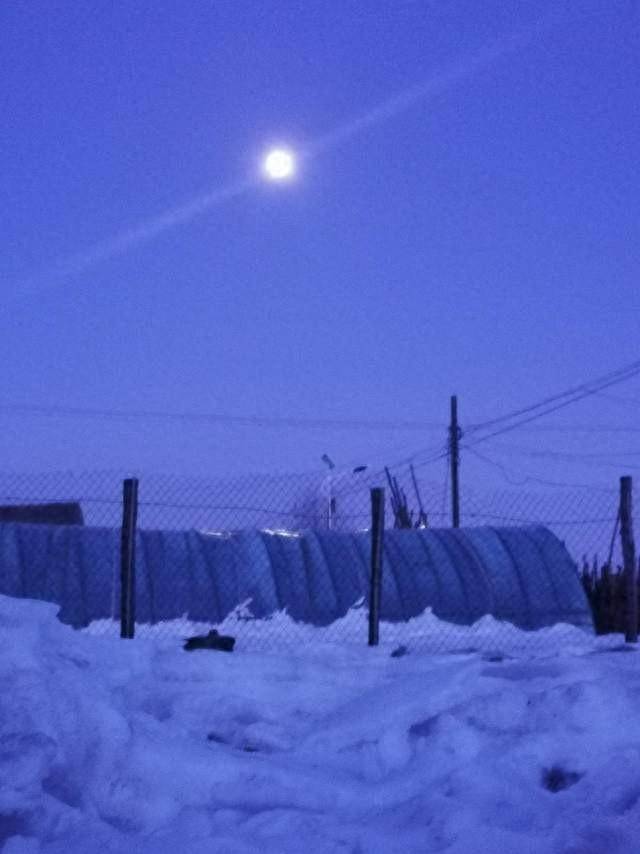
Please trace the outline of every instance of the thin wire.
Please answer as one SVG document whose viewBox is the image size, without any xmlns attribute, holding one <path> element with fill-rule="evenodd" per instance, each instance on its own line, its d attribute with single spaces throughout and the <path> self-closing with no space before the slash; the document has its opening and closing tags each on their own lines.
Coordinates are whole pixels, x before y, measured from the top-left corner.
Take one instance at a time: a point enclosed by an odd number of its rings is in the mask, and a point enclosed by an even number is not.
<svg viewBox="0 0 640 854">
<path fill-rule="evenodd" d="M 502 474 L 504 479 L 511 485 L 518 486 L 522 486 L 529 482 L 537 483 L 541 485 L 564 489 L 573 488 L 587 489 L 609 493 L 613 492 L 612 488 L 590 484 L 570 482 L 562 482 L 543 479 L 527 474 L 521 472 L 522 479 L 518 480 L 513 480 L 503 465 L 491 459 L 470 446 L 464 449 L 482 461 L 498 469 Z"/>
<path fill-rule="evenodd" d="M 623 465 L 626 469 L 633 470 L 639 470 L 640 466 L 629 463 L 625 461 L 624 463 L 598 458 L 593 458 L 587 455 L 584 455 L 550 451 L 533 451 L 499 448 L 491 448 L 496 452 L 502 454 L 515 454 L 526 457 L 553 460 L 561 462 L 572 462 L 584 466 L 601 467 L 620 469 Z M 473 445 L 461 445 L 461 449 L 472 451 Z M 639 454 L 632 454 L 629 455 L 637 456 Z"/>
<path fill-rule="evenodd" d="M 420 468 L 426 466 L 439 461 L 448 457 L 449 456 L 449 452 L 448 448 L 440 451 L 440 453 L 420 462 L 415 463 L 414 468 Z M 415 456 L 403 461 L 408 464 L 413 459 L 415 459 Z M 396 464 L 401 465 L 402 463 Z"/>
<path fill-rule="evenodd" d="M 466 433 L 474 433 L 483 428 L 509 420 L 527 413 L 527 418 L 522 418 L 514 423 L 508 424 L 483 436 L 478 437 L 470 442 L 465 442 L 463 447 L 468 451 L 474 446 L 491 438 L 511 431 L 591 395 L 603 388 L 607 388 L 632 378 L 640 373 L 640 359 L 624 367 L 611 372 L 596 380 L 581 384 L 566 391 L 553 396 L 507 415 L 470 428 Z M 419 463 L 415 463 L 417 456 L 427 451 L 418 451 L 409 457 L 395 464 L 394 467 L 414 463 L 416 468 L 433 463 L 449 454 L 448 445 L 446 450 Z M 541 479 L 527 478 L 541 483 Z M 541 412 L 540 407 L 545 407 Z M 555 402 L 553 406 L 548 405 Z"/>
<path fill-rule="evenodd" d="M 613 558 L 613 553 L 615 546 L 615 538 L 616 538 L 621 519 L 621 513 L 620 506 L 618 506 L 618 510 L 610 544 L 609 554 L 608 555 L 607 566 L 611 567 L 611 563 Z"/>
<path fill-rule="evenodd" d="M 493 450 L 506 453 L 514 453 L 527 456 L 536 457 L 558 457 L 576 459 L 596 459 L 626 457 L 636 457 L 640 456 L 640 451 L 600 452 L 544 451 L 516 445 L 498 443 L 492 445 Z"/>
<path fill-rule="evenodd" d="M 612 517 L 608 517 L 569 519 L 564 518 L 542 519 L 538 518 L 532 519 L 515 515 L 503 515 L 487 513 L 478 513 L 470 512 L 466 514 L 468 518 L 485 519 L 490 519 L 502 521 L 518 522 L 527 524 L 540 525 L 576 525 L 599 524 L 610 523 Z"/>
<path fill-rule="evenodd" d="M 465 429 L 464 435 L 473 435 L 482 429 L 512 420 L 523 415 L 528 416 L 494 431 L 465 443 L 464 447 L 469 451 L 472 446 L 501 434 L 521 427 L 571 404 L 611 386 L 633 378 L 640 374 L 640 359 L 594 380 L 586 382 L 506 415 L 477 424 Z M 420 450 L 389 467 L 395 467 L 414 462 L 420 453 L 428 453 L 428 450 Z M 448 443 L 447 450 L 420 463 L 416 463 L 417 468 L 437 461 L 448 454 Z M 640 432 L 635 428 L 630 428 L 629 432 Z"/>
<path fill-rule="evenodd" d="M 442 450 L 442 444 L 428 449 L 418 450 L 413 454 L 405 458 L 373 470 L 367 479 L 368 482 L 375 481 L 381 479 L 385 476 L 385 469 L 396 469 L 413 464 L 415 468 L 420 468 L 430 464 L 439 460 L 446 456 L 448 452 Z M 347 496 L 354 493 L 362 488 L 362 482 L 350 484 L 341 489 L 337 488 L 334 493 L 335 498 Z M 416 462 L 416 458 L 422 454 L 438 451 L 440 452 L 420 462 Z"/>
<path fill-rule="evenodd" d="M 530 415 L 526 418 L 498 429 L 476 439 L 470 444 L 477 444 L 504 433 L 509 432 L 533 421 L 567 406 L 595 393 L 594 390 L 590 389 L 579 394 L 568 400 L 564 400 L 556 405 Z M 640 366 L 634 373 L 611 381 L 600 387 L 608 387 L 624 381 L 640 373 Z"/>
<path fill-rule="evenodd" d="M 585 382 L 510 413 L 478 424 L 472 425 L 465 430 L 467 434 L 473 433 L 519 417 L 570 397 L 563 405 L 568 405 L 574 401 L 574 395 L 576 401 L 585 396 L 599 392 L 601 388 L 605 388 L 631 378 L 640 372 L 640 359 L 591 381 Z M 594 391 L 593 386 L 597 387 Z"/>
<path fill-rule="evenodd" d="M 30 415 L 28 416 L 94 418 L 106 420 L 121 419 L 127 420 L 132 419 L 165 420 L 226 423 L 238 426 L 258 426 L 278 428 L 311 429 L 351 429 L 420 431 L 445 429 L 445 424 L 430 422 L 373 420 L 360 418 L 346 419 L 282 417 L 264 416 L 237 416 L 226 414 L 146 410 L 122 410 L 40 405 L 0 404 L 0 413 Z"/>
<path fill-rule="evenodd" d="M 596 434 L 611 433 L 636 434 L 640 432 L 640 427 L 622 427 L 618 425 L 537 425 L 530 427 L 524 427 L 522 432 L 533 432 L 537 433 L 542 432 L 579 433 L 592 433 Z"/>
</svg>

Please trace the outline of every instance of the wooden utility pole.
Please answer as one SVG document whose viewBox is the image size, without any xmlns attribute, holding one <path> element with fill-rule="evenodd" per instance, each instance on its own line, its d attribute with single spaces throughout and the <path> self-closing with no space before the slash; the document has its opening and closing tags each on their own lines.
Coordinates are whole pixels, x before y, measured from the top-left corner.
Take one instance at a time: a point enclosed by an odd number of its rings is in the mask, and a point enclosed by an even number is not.
<svg viewBox="0 0 640 854">
<path fill-rule="evenodd" d="M 632 510 L 632 477 L 626 476 L 620 478 L 620 530 L 625 578 L 626 600 L 626 624 L 625 639 L 627 643 L 636 643 L 638 639 L 638 594 L 636 568 L 635 545 L 633 535 Z"/>
<path fill-rule="evenodd" d="M 461 434 L 458 423 L 457 410 L 457 396 L 453 395 L 450 400 L 449 454 L 451 477 L 452 499 L 452 526 L 458 529 L 460 521 L 459 490 L 459 441 Z"/>
</svg>

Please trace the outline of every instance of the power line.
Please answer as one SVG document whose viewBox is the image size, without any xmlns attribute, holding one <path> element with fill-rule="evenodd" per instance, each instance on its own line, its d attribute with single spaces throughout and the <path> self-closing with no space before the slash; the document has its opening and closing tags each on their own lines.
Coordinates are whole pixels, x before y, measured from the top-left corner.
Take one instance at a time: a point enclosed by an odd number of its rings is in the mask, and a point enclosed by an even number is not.
<svg viewBox="0 0 640 854">
<path fill-rule="evenodd" d="M 564 432 L 577 432 L 581 431 L 592 433 L 616 432 L 633 434 L 640 433 L 640 428 L 603 425 L 547 425 L 525 426 L 543 417 L 591 395 L 598 393 L 603 389 L 631 379 L 640 374 L 640 359 L 591 381 L 585 382 L 505 415 L 475 424 L 465 430 L 463 434 L 473 436 L 479 431 L 494 426 L 499 429 L 465 442 L 462 447 L 467 450 L 479 443 L 517 428 L 533 431 Z M 446 450 L 416 465 L 417 468 L 434 462 L 448 455 L 448 445 Z M 429 453 L 429 450 L 421 450 L 393 465 L 397 466 L 414 462 L 420 453 Z"/>
<path fill-rule="evenodd" d="M 70 407 L 54 405 L 0 404 L 0 414 L 40 417 L 91 418 L 110 420 L 166 420 L 223 423 L 245 426 L 261 426 L 277 428 L 394 430 L 419 432 L 445 430 L 446 422 L 425 422 L 410 420 L 395 420 L 354 418 L 338 419 L 260 416 L 256 415 L 238 416 L 222 413 L 201 413 L 185 411 L 135 410 L 122 410 L 102 408 Z M 567 424 L 563 425 L 537 425 L 533 427 L 524 427 L 523 431 L 573 433 L 619 433 L 640 434 L 640 427 L 612 425 Z M 468 434 L 480 429 L 478 424 L 467 429 Z M 418 450 L 414 456 L 423 452 Z"/>
<path fill-rule="evenodd" d="M 237 426 L 249 426 L 273 428 L 308 429 L 337 429 L 390 430 L 412 431 L 443 430 L 446 426 L 442 423 L 401 420 L 378 420 L 359 418 L 350 419 L 282 417 L 251 415 L 245 416 L 225 414 L 150 410 L 123 410 L 99 408 L 72 407 L 52 405 L 0 404 L 0 413 L 41 417 L 83 418 L 105 420 L 156 420 L 229 424 Z"/>
<path fill-rule="evenodd" d="M 610 493 L 616 491 L 607 487 L 590 484 L 561 481 L 555 481 L 520 472 L 520 478 L 516 481 L 511 476 L 513 472 L 506 469 L 504 465 L 479 452 L 474 448 L 470 447 L 465 449 L 475 457 L 500 471 L 505 481 L 514 486 L 522 486 L 529 482 L 533 482 L 545 486 L 564 489 L 573 488 L 585 489 Z"/>
<path fill-rule="evenodd" d="M 537 413 L 529 418 L 523 419 L 516 425 L 504 427 L 504 430 L 513 429 L 520 424 L 524 424 L 578 401 L 587 396 L 595 394 L 604 389 L 630 379 L 640 374 L 640 360 L 637 360 L 623 367 L 602 376 L 594 380 L 585 382 L 505 415 L 471 426 L 465 431 L 469 434 L 496 426 L 531 413 Z M 490 435 L 498 435 L 499 430 Z"/>
<path fill-rule="evenodd" d="M 465 432 L 472 435 L 481 430 L 493 426 L 504 425 L 486 435 L 481 435 L 471 441 L 463 443 L 462 448 L 469 451 L 479 443 L 528 424 L 584 398 L 598 393 L 603 389 L 631 379 L 640 374 L 640 359 L 591 381 L 585 382 L 506 415 L 474 425 Z M 414 462 L 421 453 L 430 454 L 429 450 L 418 451 L 403 460 L 396 462 L 391 468 L 414 463 L 416 469 L 435 462 L 446 457 L 449 452 L 448 445 L 445 450 L 434 454 L 419 463 Z M 526 481 L 533 481 L 544 485 L 561 486 L 570 486 L 570 484 L 563 484 L 526 475 Z M 617 428 L 597 427 L 598 430 L 625 430 L 628 428 Z M 629 428 L 628 432 L 640 432 L 637 428 Z M 550 429 L 563 430 L 568 428 L 560 427 L 551 427 Z M 490 464 L 500 467 L 500 465 L 485 458 Z M 619 467 L 613 463 L 603 463 L 599 465 L 609 465 Z M 589 485 L 579 484 L 581 488 Z"/>
<path fill-rule="evenodd" d="M 472 445 L 504 433 L 508 432 L 567 406 L 595 393 L 601 389 L 620 383 L 640 374 L 640 362 L 635 362 L 633 370 L 629 368 L 615 372 L 616 376 L 608 375 L 606 379 L 602 378 L 595 390 L 592 384 L 583 384 L 580 391 L 571 390 L 571 396 L 567 398 L 567 392 L 554 396 L 553 400 L 558 401 L 553 405 L 547 405 L 553 399 L 549 398 L 544 402 L 535 404 L 490 422 L 470 428 L 467 432 L 473 433 L 480 429 L 516 418 L 522 414 L 529 413 L 526 418 L 521 418 L 513 423 L 508 423 L 497 429 L 472 441 Z"/>
<path fill-rule="evenodd" d="M 528 448 L 516 445 L 500 443 L 494 443 L 491 448 L 500 453 L 514 453 L 518 455 L 535 458 L 556 459 L 570 461 L 596 462 L 599 460 L 615 460 L 624 457 L 640 457 L 640 451 L 579 452 L 567 451 L 551 451 Z"/>
<path fill-rule="evenodd" d="M 608 433 L 635 434 L 640 433 L 640 427 L 629 427 L 614 425 L 601 425 L 568 424 L 564 425 L 538 425 L 522 428 L 522 432 L 533 432 L 537 433 L 544 432 L 571 433 L 603 434 Z"/>
<path fill-rule="evenodd" d="M 405 458 L 398 460 L 380 468 L 372 470 L 367 478 L 368 482 L 372 482 L 385 476 L 385 469 L 396 470 L 400 467 L 406 467 L 413 465 L 415 469 L 420 468 L 446 458 L 448 455 L 448 449 L 442 449 L 442 445 L 438 445 L 427 449 L 420 450 Z M 334 495 L 337 498 L 346 496 L 361 489 L 361 485 L 357 484 L 348 484 L 344 488 L 335 490 Z M 416 459 L 422 454 L 432 454 L 426 459 L 416 463 Z"/>
<path fill-rule="evenodd" d="M 506 449 L 494 448 L 498 453 L 507 454 L 515 453 L 521 456 L 551 460 L 559 462 L 572 462 L 579 465 L 612 468 L 619 470 L 623 467 L 629 470 L 639 470 L 640 466 L 625 462 L 606 460 L 595 458 L 591 458 L 586 455 L 549 451 L 511 451 Z M 473 446 L 461 445 L 462 449 L 474 452 Z"/>
</svg>

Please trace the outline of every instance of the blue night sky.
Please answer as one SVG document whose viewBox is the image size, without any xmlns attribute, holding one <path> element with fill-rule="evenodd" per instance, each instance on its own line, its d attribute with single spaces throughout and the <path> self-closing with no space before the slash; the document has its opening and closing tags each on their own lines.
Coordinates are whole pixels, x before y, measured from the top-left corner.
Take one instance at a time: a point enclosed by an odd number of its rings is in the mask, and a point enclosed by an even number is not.
<svg viewBox="0 0 640 854">
<path fill-rule="evenodd" d="M 117 468 L 208 474 L 321 469 L 320 455 L 327 451 L 339 465 L 393 461 L 444 443 L 450 393 L 458 393 L 462 424 L 499 415 L 640 358 L 640 12 L 632 0 L 567 2 L 476 0 L 405 0 L 88 2 L 12 0 L 0 6 L 1 199 L 0 264 L 4 303 L 0 321 L 2 468 L 17 470 Z M 640 380 L 636 379 L 485 446 L 487 456 L 545 475 L 612 485 L 640 447 Z M 275 142 L 304 153 L 295 180 L 277 185 L 261 180 L 258 164 Z M 212 193 L 202 212 L 110 253 L 111 240 Z M 121 419 L 107 413 L 122 410 L 310 420 L 302 426 L 152 418 Z M 24 406 L 100 409 L 102 416 L 26 413 Z M 500 471 L 469 459 L 465 476 L 500 480 Z M 546 449 L 577 455 L 570 463 L 516 455 Z M 576 432 L 584 425 L 625 427 L 629 432 Z M 324 419 L 356 421 L 339 429 L 316 423 Z"/>
</svg>

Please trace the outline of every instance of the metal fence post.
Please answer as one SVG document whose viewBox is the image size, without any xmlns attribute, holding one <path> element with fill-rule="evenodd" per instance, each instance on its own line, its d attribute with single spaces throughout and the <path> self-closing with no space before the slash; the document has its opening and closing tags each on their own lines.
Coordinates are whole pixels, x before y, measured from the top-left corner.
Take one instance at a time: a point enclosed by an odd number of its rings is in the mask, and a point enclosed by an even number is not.
<svg viewBox="0 0 640 854">
<path fill-rule="evenodd" d="M 123 517 L 121 535 L 121 638 L 133 638 L 135 631 L 135 551 L 138 498 L 138 480 L 133 478 L 124 480 L 123 485 Z"/>
<path fill-rule="evenodd" d="M 627 476 L 620 479 L 620 529 L 625 579 L 626 616 L 625 639 L 627 643 L 636 643 L 638 639 L 638 604 L 635 547 L 633 535 L 632 512 L 632 478 Z"/>
<path fill-rule="evenodd" d="M 385 492 L 383 488 L 371 488 L 371 508 L 372 514 L 371 537 L 371 569 L 369 603 L 369 633 L 368 642 L 369 646 L 379 645 L 379 627 L 382 569 Z"/>
</svg>

